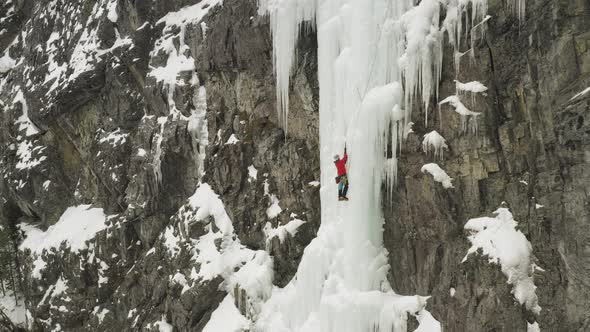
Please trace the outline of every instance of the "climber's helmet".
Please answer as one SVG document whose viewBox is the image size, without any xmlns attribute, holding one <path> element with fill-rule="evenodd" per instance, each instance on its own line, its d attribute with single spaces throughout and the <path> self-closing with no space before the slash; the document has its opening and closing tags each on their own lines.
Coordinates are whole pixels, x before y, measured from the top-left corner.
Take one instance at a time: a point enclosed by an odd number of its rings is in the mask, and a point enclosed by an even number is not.
<svg viewBox="0 0 590 332">
<path fill-rule="evenodd" d="M 334 162 L 337 162 L 340 158 L 341 157 L 337 154 L 336 153 L 333 157 Z"/>
</svg>

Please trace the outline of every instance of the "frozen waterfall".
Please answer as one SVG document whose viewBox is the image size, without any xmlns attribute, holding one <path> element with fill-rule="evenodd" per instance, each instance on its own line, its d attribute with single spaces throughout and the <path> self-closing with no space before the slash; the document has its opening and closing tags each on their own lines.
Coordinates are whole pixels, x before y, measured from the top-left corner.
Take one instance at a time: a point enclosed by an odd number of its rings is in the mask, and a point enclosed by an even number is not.
<svg viewBox="0 0 590 332">
<path fill-rule="evenodd" d="M 407 314 L 416 314 L 420 324 L 418 331 L 441 331 L 440 324 L 424 308 L 428 297 L 396 295 L 387 279 L 389 265 L 382 238 L 383 218 L 381 207 L 383 182 L 390 193 L 395 183 L 397 174 L 397 154 L 409 122 L 413 105 L 422 105 L 426 110 L 436 95 L 441 74 L 444 33 L 448 32 L 457 53 L 467 27 L 461 27 L 461 16 L 471 14 L 465 21 L 474 26 L 486 19 L 487 0 L 423 0 L 417 5 L 411 0 L 259 0 L 260 14 L 269 14 L 273 36 L 274 60 L 280 117 L 287 126 L 289 78 L 299 31 L 303 23 L 315 25 L 318 39 L 318 76 L 320 88 L 320 138 L 322 223 L 317 236 L 306 249 L 295 277 L 285 288 L 276 288 L 256 319 L 254 331 L 291 332 L 314 332 L 407 331 Z M 351 185 L 350 202 L 338 202 L 334 178 L 336 174 L 332 159 L 333 154 L 341 153 L 346 142 L 349 151 L 348 174 Z M 447 14 L 444 21 L 439 21 L 443 5 Z"/>
</svg>

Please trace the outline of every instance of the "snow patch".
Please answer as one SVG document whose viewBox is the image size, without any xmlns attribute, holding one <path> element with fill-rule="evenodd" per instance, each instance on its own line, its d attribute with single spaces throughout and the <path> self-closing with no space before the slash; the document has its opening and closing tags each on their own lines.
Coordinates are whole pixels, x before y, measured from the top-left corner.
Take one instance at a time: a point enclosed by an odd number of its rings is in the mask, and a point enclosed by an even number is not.
<svg viewBox="0 0 590 332">
<path fill-rule="evenodd" d="M 276 217 L 282 212 L 282 208 L 279 205 L 279 199 L 274 194 L 270 194 L 272 195 L 269 195 L 270 205 L 267 209 L 266 212 L 268 219 L 272 219 Z"/>
<path fill-rule="evenodd" d="M 129 135 L 128 133 L 124 133 L 119 129 L 121 128 L 118 128 L 114 131 L 109 133 L 104 137 L 102 137 L 99 141 L 99 143 L 108 143 L 114 146 L 120 145 L 125 143 Z"/>
<path fill-rule="evenodd" d="M 211 315 L 209 322 L 204 326 L 203 332 L 239 332 L 247 330 L 250 324 L 249 320 L 244 317 L 235 306 L 233 297 L 231 295 L 227 295 L 217 308 Z"/>
<path fill-rule="evenodd" d="M 256 180 L 257 178 L 258 171 L 257 170 L 253 165 L 249 165 L 251 166 L 248 166 L 248 170 L 249 180 L 251 179 Z"/>
<path fill-rule="evenodd" d="M 111 22 L 116 23 L 118 19 L 117 8 L 117 0 L 110 0 L 110 1 L 107 5 L 107 17 Z"/>
<path fill-rule="evenodd" d="M 44 260 L 43 260 L 41 255 L 38 255 L 34 261 L 33 264 L 33 269 L 31 272 L 31 277 L 35 279 L 41 279 L 41 272 L 46 268 L 47 264 Z"/>
<path fill-rule="evenodd" d="M 540 328 L 537 322 L 532 323 L 532 324 L 527 322 L 527 332 L 541 332 Z"/>
<path fill-rule="evenodd" d="M 238 143 L 239 141 L 235 135 L 235 134 L 232 133 L 231 135 L 226 142 L 225 145 L 230 145 Z"/>
<path fill-rule="evenodd" d="M 159 328 L 159 332 L 172 332 L 174 331 L 174 327 L 169 323 L 167 321 L 164 315 L 161 319 L 162 320 L 154 322 L 154 325 Z"/>
<path fill-rule="evenodd" d="M 180 246 L 179 248 L 178 244 L 181 240 L 179 236 L 175 235 L 175 230 L 174 226 L 168 226 L 165 230 L 164 235 L 163 233 L 164 241 L 164 245 L 168 250 L 169 253 L 171 257 L 175 257 L 180 251 Z"/>
<path fill-rule="evenodd" d="M 278 237 L 280 242 L 283 242 L 288 233 L 291 236 L 295 236 L 299 227 L 305 223 L 305 221 L 298 219 L 291 219 L 287 224 L 278 226 L 277 228 L 273 228 L 271 224 L 267 223 L 264 228 L 264 232 L 266 237 L 266 241 L 267 245 L 274 237 Z"/>
<path fill-rule="evenodd" d="M 187 280 L 184 274 L 177 272 L 170 280 L 177 284 L 183 286 L 181 293 L 182 294 L 183 294 L 191 288 L 189 285 Z"/>
<path fill-rule="evenodd" d="M 434 163 L 430 163 L 425 165 L 421 169 L 422 173 L 428 173 L 432 175 L 435 181 L 441 183 L 445 189 L 453 188 L 452 181 L 453 179 L 449 177 L 449 176 L 438 164 Z"/>
<path fill-rule="evenodd" d="M 39 256 L 45 250 L 58 249 L 63 242 L 69 247 L 72 252 L 77 252 L 88 247 L 86 242 L 94 238 L 98 232 L 106 228 L 106 218 L 102 208 L 91 208 L 91 205 L 81 205 L 67 208 L 57 222 L 44 231 L 26 223 L 22 223 L 18 226 L 25 232 L 25 238 L 19 248 L 22 250 L 28 249 Z"/>
<path fill-rule="evenodd" d="M 139 157 L 143 157 L 147 155 L 147 154 L 146 150 L 142 148 L 138 148 L 137 155 Z"/>
<path fill-rule="evenodd" d="M 99 324 L 103 324 L 102 323 L 107 314 L 111 311 L 105 308 L 104 308 L 101 310 L 99 306 L 95 306 L 93 310 L 92 314 L 97 317 Z"/>
<path fill-rule="evenodd" d="M 9 55 L 7 49 L 4 54 L 4 56 L 0 57 L 0 74 L 2 74 L 6 73 L 10 70 L 16 66 L 16 60 L 12 59 Z"/>
<path fill-rule="evenodd" d="M 41 146 L 34 146 L 32 141 L 24 140 L 19 143 L 17 148 L 16 155 L 18 160 L 15 166 L 16 169 L 21 170 L 28 170 L 40 165 L 44 161 L 48 158 L 45 156 L 39 156 L 45 149 L 45 147 Z M 33 157 L 34 154 L 39 157 Z"/>
<path fill-rule="evenodd" d="M 521 231 L 516 229 L 517 223 L 507 208 L 500 208 L 494 211 L 495 217 L 483 217 L 470 219 L 464 227 L 470 234 L 468 238 L 472 245 L 462 262 L 467 260 L 468 256 L 475 253 L 481 248 L 483 255 L 488 257 L 490 263 L 499 264 L 503 273 L 508 279 L 508 283 L 513 286 L 512 293 L 520 304 L 536 314 L 540 313 L 541 308 L 538 304 L 538 299 L 535 292 L 536 288 L 533 279 L 534 266 L 532 262 L 532 246 Z"/>
<path fill-rule="evenodd" d="M 23 114 L 19 117 L 15 123 L 19 124 L 19 131 L 25 131 L 25 136 L 29 136 L 37 134 L 41 131 L 33 124 L 28 115 L 28 106 L 22 91 L 19 86 L 16 95 L 13 100 L 13 103 L 20 103 L 21 105 Z"/>
<path fill-rule="evenodd" d="M 176 12 L 171 12 L 167 14 L 157 21 L 157 24 L 164 23 L 169 26 L 175 25 L 176 26 L 180 26 L 184 24 L 194 22 L 198 22 L 214 7 L 223 3 L 223 0 L 204 0 L 196 4 L 185 7 L 180 10 Z"/>
</svg>

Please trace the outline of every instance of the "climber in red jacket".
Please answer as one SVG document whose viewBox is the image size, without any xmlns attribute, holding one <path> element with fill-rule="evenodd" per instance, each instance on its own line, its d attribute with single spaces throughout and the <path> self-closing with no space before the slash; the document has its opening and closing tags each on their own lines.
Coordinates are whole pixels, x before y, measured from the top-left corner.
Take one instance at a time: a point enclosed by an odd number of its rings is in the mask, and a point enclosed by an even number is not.
<svg viewBox="0 0 590 332">
<path fill-rule="evenodd" d="M 347 156 L 346 145 L 344 149 L 344 155 L 342 159 L 338 154 L 335 154 L 333 158 L 337 171 L 336 183 L 338 184 L 339 201 L 348 201 L 348 198 L 346 196 L 348 189 L 348 181 L 346 169 Z"/>
</svg>

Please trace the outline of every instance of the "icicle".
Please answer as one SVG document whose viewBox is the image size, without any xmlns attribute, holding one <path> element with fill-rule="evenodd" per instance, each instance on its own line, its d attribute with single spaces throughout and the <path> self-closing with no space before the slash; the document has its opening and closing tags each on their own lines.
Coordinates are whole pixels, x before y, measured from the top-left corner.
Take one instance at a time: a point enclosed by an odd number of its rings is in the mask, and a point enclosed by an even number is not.
<svg viewBox="0 0 590 332">
<path fill-rule="evenodd" d="M 259 0 L 259 15 L 269 14 L 273 43 L 273 64 L 275 72 L 277 105 L 277 109 L 279 120 L 284 126 L 285 133 L 288 132 L 289 97 L 289 85 L 291 70 L 294 63 L 295 55 L 295 49 L 301 27 L 304 21 L 314 21 L 316 13 L 316 4 L 314 0 Z"/>
<path fill-rule="evenodd" d="M 489 89 L 484 85 L 477 81 L 467 82 L 469 83 L 463 83 L 455 79 L 456 87 L 456 91 L 457 95 L 464 95 L 466 94 L 470 96 L 473 104 L 475 104 L 475 96 L 479 93 L 484 93 Z"/>
<path fill-rule="evenodd" d="M 165 126 L 169 118 L 165 117 L 158 117 L 157 121 L 160 126 L 160 130 L 157 136 L 154 155 L 152 163 L 153 170 L 157 181 L 158 185 L 160 185 L 162 181 L 161 162 L 161 158 L 162 150 L 161 145 L 163 141 Z"/>
<path fill-rule="evenodd" d="M 455 112 L 461 116 L 461 126 L 463 132 L 467 132 L 469 128 L 469 130 L 476 135 L 478 127 L 477 118 L 481 113 L 470 111 L 461 101 L 457 95 L 453 95 L 446 98 L 438 104 L 438 105 L 448 104 L 453 107 Z"/>
<path fill-rule="evenodd" d="M 519 25 L 522 25 L 522 23 L 525 19 L 526 9 L 526 0 L 510 0 L 509 2 L 509 6 L 514 14 L 518 17 L 519 23 Z"/>
</svg>

